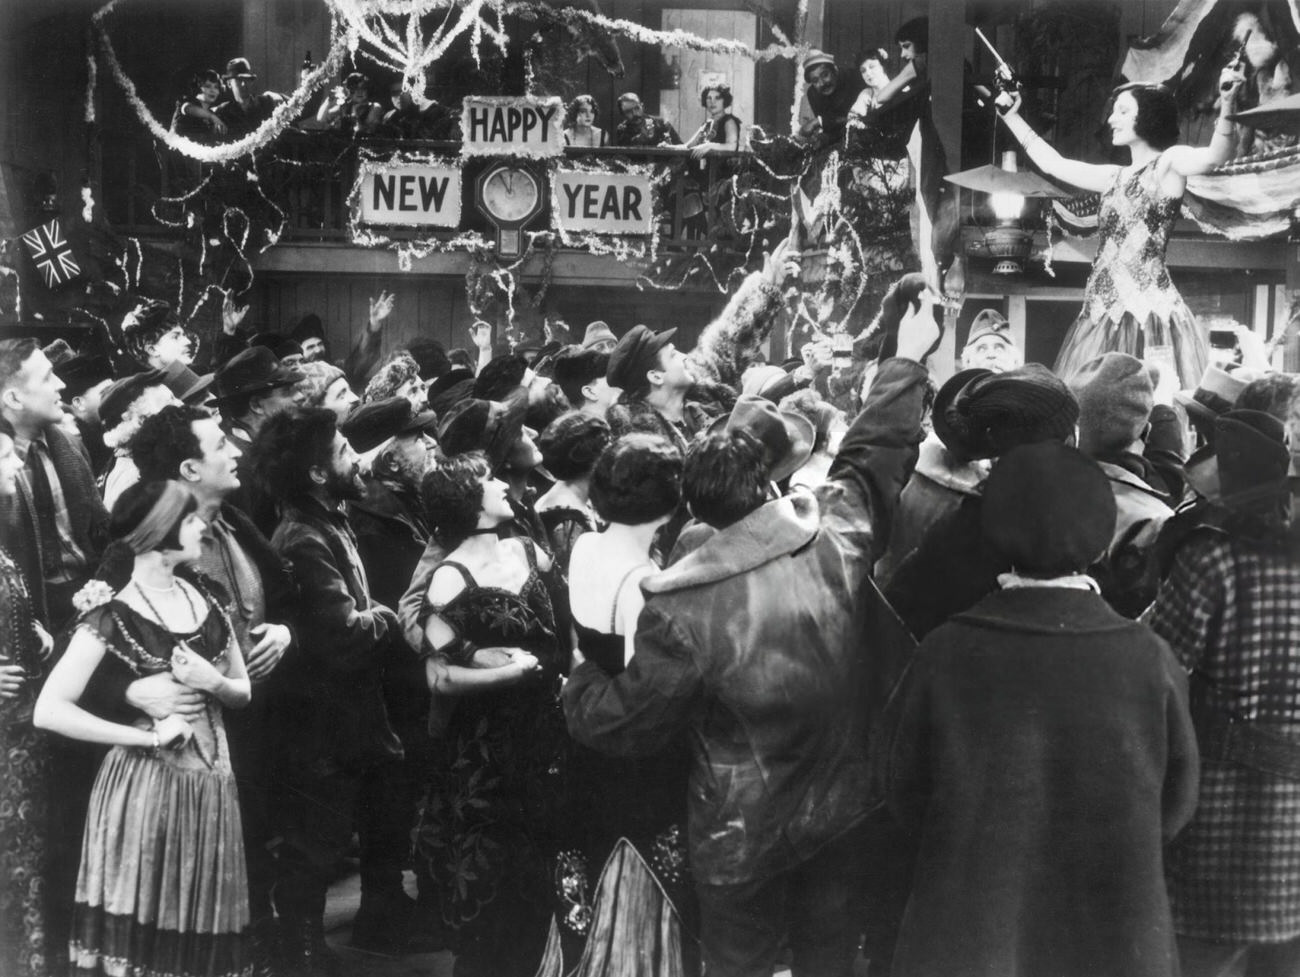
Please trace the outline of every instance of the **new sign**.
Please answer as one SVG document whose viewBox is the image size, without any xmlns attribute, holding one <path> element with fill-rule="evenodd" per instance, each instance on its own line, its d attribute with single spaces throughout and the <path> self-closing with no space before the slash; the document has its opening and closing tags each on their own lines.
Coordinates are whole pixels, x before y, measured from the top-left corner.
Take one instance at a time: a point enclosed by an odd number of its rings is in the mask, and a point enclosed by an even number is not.
<svg viewBox="0 0 1300 977">
<path fill-rule="evenodd" d="M 595 173 L 558 169 L 556 173 L 555 206 L 554 216 L 557 226 L 564 232 L 630 235 L 650 235 L 653 210 L 650 177 L 640 174 Z"/>
<path fill-rule="evenodd" d="M 463 102 L 462 123 L 463 140 L 462 151 L 464 156 L 509 155 L 536 158 L 559 156 L 564 152 L 563 130 L 564 112 L 559 97 L 466 97 Z"/>
<path fill-rule="evenodd" d="M 360 183 L 359 206 L 359 219 L 362 223 L 395 225 L 412 225 L 457 228 L 461 217 L 461 174 L 456 165 L 394 162 L 377 166 L 362 175 Z"/>
</svg>

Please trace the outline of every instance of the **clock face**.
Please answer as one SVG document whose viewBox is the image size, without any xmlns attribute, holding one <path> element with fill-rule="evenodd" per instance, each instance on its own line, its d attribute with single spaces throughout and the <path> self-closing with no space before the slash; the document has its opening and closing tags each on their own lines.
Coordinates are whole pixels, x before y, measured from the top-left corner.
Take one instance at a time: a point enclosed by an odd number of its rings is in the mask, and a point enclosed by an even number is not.
<svg viewBox="0 0 1300 977">
<path fill-rule="evenodd" d="M 482 185 L 482 202 L 485 209 L 499 222 L 510 223 L 520 222 L 536 211 L 542 189 L 537 179 L 529 170 L 512 166 L 501 166 L 490 173 Z"/>
</svg>

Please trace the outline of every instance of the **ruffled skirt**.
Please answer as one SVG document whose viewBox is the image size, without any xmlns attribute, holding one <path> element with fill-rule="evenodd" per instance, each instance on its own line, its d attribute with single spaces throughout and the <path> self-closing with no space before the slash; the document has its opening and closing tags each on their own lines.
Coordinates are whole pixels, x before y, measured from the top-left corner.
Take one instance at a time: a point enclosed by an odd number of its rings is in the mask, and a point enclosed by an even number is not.
<svg viewBox="0 0 1300 977">
<path fill-rule="evenodd" d="M 1171 315 L 1163 318 L 1150 314 L 1141 322 L 1131 313 L 1125 312 L 1118 321 L 1109 317 L 1089 318 L 1086 311 L 1075 320 L 1065 337 L 1053 371 L 1066 382 L 1079 368 L 1106 352 L 1119 351 L 1146 360 L 1171 362 L 1177 371 L 1179 390 L 1195 389 L 1209 363 L 1209 346 L 1206 336 L 1190 311 L 1179 299 Z"/>
<path fill-rule="evenodd" d="M 91 798 L 77 884 L 70 952 L 76 975 L 102 974 L 108 977 L 238 977 L 252 972 L 243 944 L 249 923 L 245 858 L 235 782 L 220 749 L 215 764 L 199 753 L 193 743 L 184 750 L 155 757 L 147 751 L 115 747 L 103 761 Z M 224 730 L 215 737 L 224 747 Z"/>
</svg>

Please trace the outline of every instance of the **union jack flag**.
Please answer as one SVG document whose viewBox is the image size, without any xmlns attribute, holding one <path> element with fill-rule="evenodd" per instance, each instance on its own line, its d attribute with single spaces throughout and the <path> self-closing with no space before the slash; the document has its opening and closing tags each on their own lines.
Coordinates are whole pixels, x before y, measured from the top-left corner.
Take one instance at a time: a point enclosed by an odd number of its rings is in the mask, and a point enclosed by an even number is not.
<svg viewBox="0 0 1300 977">
<path fill-rule="evenodd" d="M 22 235 L 22 239 L 30 253 L 34 262 L 43 275 L 48 288 L 53 289 L 70 281 L 81 273 L 81 269 L 74 259 L 71 248 L 63 235 L 60 221 L 57 219 L 37 227 Z"/>
</svg>

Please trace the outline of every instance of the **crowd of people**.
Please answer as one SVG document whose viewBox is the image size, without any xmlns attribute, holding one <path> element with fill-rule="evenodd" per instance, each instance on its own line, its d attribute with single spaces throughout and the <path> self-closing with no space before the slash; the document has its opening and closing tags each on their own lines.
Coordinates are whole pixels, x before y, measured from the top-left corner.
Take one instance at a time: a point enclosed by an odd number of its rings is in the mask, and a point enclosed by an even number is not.
<svg viewBox="0 0 1300 977">
<path fill-rule="evenodd" d="M 928 365 L 942 332 L 925 275 L 904 275 L 848 349 L 820 335 L 783 363 L 764 355 L 798 271 L 788 240 L 766 255 L 687 350 L 673 328 L 589 326 L 536 347 L 495 346 L 492 325 L 476 321 L 462 350 L 422 337 L 383 355 L 394 295 L 375 296 L 355 347 L 337 360 L 315 315 L 280 334 L 229 301 L 206 349 L 164 302 L 142 301 L 115 327 L 113 349 L 0 339 L 0 973 L 214 977 L 342 975 L 348 969 L 324 939 L 327 891 L 355 845 L 362 886 L 352 945 L 394 956 L 448 948 L 460 977 L 632 974 L 766 977 L 784 960 L 796 975 L 848 975 L 863 956 L 872 975 L 1291 975 L 1300 963 L 1300 688 L 1291 652 L 1300 631 L 1300 378 L 1275 371 L 1254 334 L 1243 335 L 1240 363 L 1216 365 L 1163 260 L 1185 181 L 1228 158 L 1238 78 L 1224 76 L 1220 127 L 1208 148 L 1178 145 L 1173 97 L 1147 87 L 1120 90 L 1108 126 L 1132 164 L 1105 168 L 1062 158 L 1007 104 L 1003 122 L 1042 170 L 1102 193 L 1101 243 L 1080 314 L 1053 369 L 1026 361 L 1006 318 L 991 308 L 974 318 L 955 374 L 937 384 Z M 812 51 L 804 138 L 835 145 L 926 74 L 924 21 L 900 29 L 905 68 L 891 81 L 870 52 L 854 76 Z M 175 131 L 224 140 L 251 131 L 280 104 L 239 57 L 177 105 Z M 316 118 L 359 133 L 449 121 L 395 88 L 389 110 L 352 74 Z M 570 104 L 564 138 L 575 146 L 681 143 L 628 92 L 609 136 L 589 95 Z M 708 120 L 688 143 L 695 157 L 744 148 L 728 87 L 701 92 Z"/>
<path fill-rule="evenodd" d="M 782 243 L 685 352 L 671 330 L 589 324 L 579 341 L 495 349 L 488 323 L 471 329 L 471 353 L 422 338 L 380 360 L 393 295 L 377 295 L 356 347 L 337 366 L 314 316 L 286 335 L 256 332 L 231 302 L 200 375 L 197 341 L 161 302 L 143 302 L 123 321 L 118 359 L 20 338 L 0 342 L 0 605 L 6 803 L 1 807 L 4 972 L 203 975 L 343 973 L 322 931 L 327 890 L 356 837 L 362 881 L 353 945 L 395 955 L 449 947 L 461 975 L 624 973 L 692 974 L 768 974 L 783 956 L 798 974 L 848 974 L 860 949 L 876 973 L 1221 974 L 1249 959 L 1252 973 L 1293 973 L 1300 958 L 1300 891 L 1294 866 L 1297 691 L 1289 654 L 1300 619 L 1300 551 L 1292 516 L 1292 436 L 1300 425 L 1300 384 L 1256 355 L 1181 392 L 1128 352 L 1105 351 L 1064 376 L 1024 360 L 1004 317 L 988 309 L 972 324 L 959 372 L 935 389 L 925 365 L 941 334 L 920 274 L 898 282 L 846 366 L 822 339 L 785 364 L 762 356 L 795 266 Z"/>
</svg>

